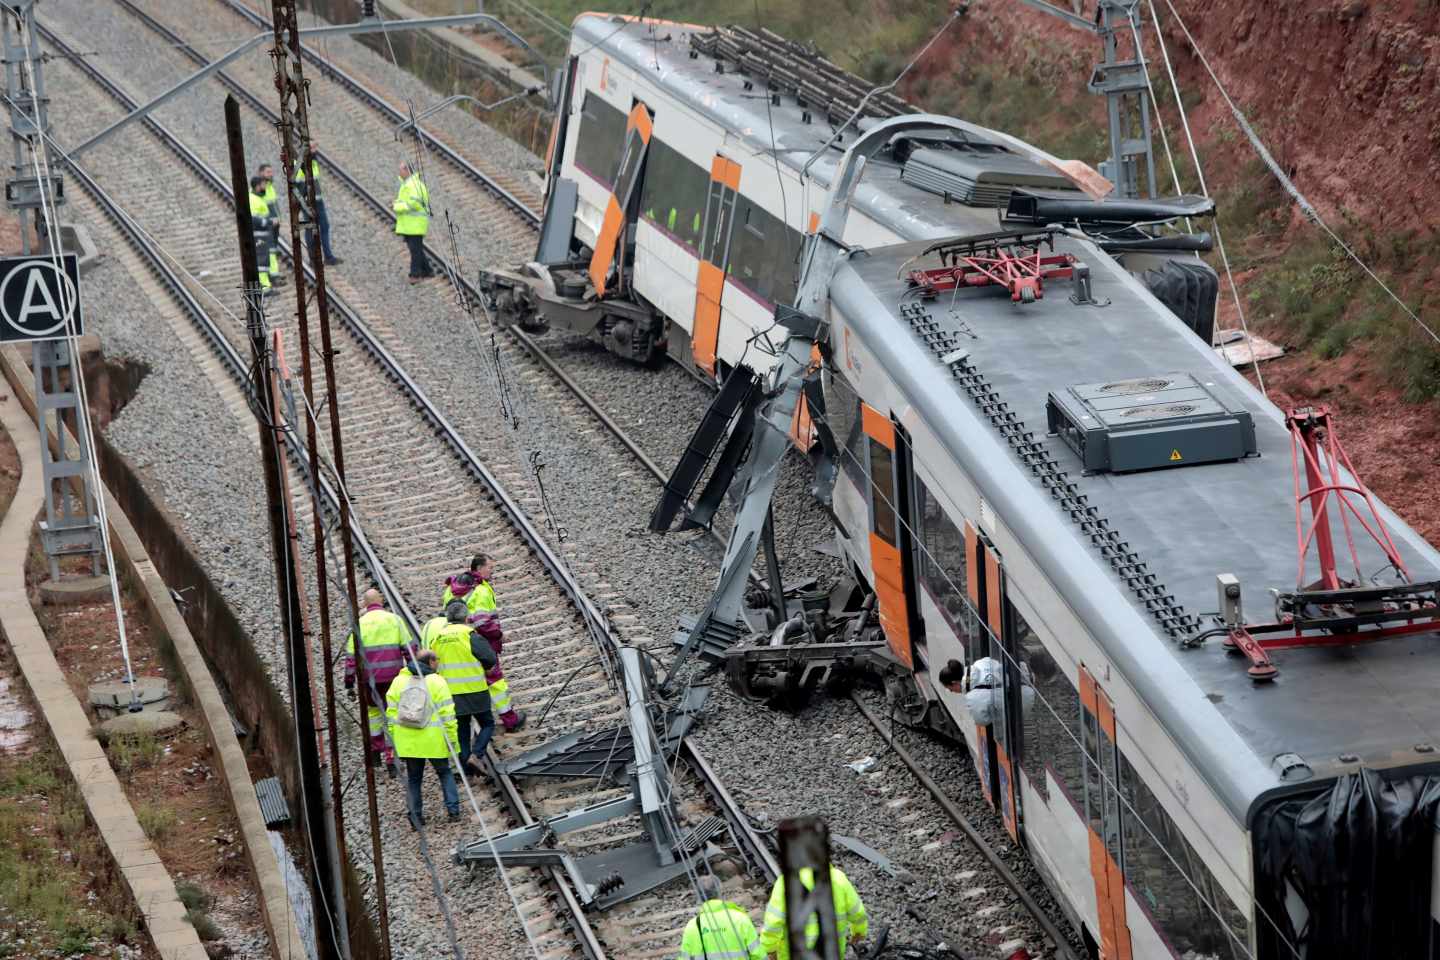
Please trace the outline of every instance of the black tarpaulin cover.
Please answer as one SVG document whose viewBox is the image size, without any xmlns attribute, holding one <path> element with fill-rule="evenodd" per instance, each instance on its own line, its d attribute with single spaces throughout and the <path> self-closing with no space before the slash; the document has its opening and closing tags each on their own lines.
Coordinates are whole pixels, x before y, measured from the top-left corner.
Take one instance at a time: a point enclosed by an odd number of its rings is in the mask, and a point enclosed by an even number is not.
<svg viewBox="0 0 1440 960">
<path fill-rule="evenodd" d="M 1440 801 L 1440 776 L 1417 776 L 1388 779 L 1376 771 L 1364 770 L 1340 778 L 1322 792 L 1281 798 L 1259 810 L 1252 825 L 1256 871 L 1258 955 L 1263 960 L 1294 957 L 1290 944 L 1304 943 L 1306 960 L 1421 960 L 1430 957 L 1430 908 L 1436 804 Z M 1304 900 L 1310 915 L 1305 930 L 1295 931 L 1285 906 L 1287 879 Z"/>
</svg>

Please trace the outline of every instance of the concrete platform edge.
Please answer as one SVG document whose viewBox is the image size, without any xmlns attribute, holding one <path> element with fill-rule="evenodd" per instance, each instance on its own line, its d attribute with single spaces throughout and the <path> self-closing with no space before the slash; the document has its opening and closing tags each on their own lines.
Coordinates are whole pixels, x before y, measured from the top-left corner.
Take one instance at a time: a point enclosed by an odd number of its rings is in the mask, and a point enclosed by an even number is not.
<svg viewBox="0 0 1440 960">
<path fill-rule="evenodd" d="M 206 952 L 193 927 L 184 921 L 185 908 L 180 902 L 173 882 L 144 832 L 115 773 L 103 756 L 96 759 L 97 744 L 82 706 L 69 689 L 49 643 L 31 607 L 25 584 L 24 567 L 29 548 L 34 517 L 44 504 L 38 434 L 18 402 L 0 401 L 0 419 L 13 440 L 23 468 L 17 492 L 0 526 L 0 554 L 7 558 L 0 566 L 0 625 L 26 682 L 80 792 L 92 822 L 96 824 L 144 920 L 146 930 L 158 953 L 167 960 L 207 960 Z"/>
<path fill-rule="evenodd" d="M 186 682 L 201 710 L 208 739 L 220 765 L 259 893 L 263 916 L 275 960 L 306 960 L 304 941 L 295 922 L 282 870 L 270 843 L 243 751 L 234 734 L 230 715 L 202 653 L 131 522 L 107 489 L 106 498 L 112 544 L 118 565 L 132 580 L 153 627 L 170 639 Z M 15 505 L 19 504 L 29 481 L 33 503 L 24 519 L 24 556 L 28 549 L 30 522 L 42 504 L 32 375 L 19 349 L 6 345 L 0 352 L 0 367 L 14 395 L 29 418 L 27 435 L 36 460 L 26 460 Z M 23 568 L 20 573 L 20 596 L 34 621 L 24 591 Z M 7 429 L 16 409 L 0 402 L 0 410 L 7 410 Z"/>
</svg>

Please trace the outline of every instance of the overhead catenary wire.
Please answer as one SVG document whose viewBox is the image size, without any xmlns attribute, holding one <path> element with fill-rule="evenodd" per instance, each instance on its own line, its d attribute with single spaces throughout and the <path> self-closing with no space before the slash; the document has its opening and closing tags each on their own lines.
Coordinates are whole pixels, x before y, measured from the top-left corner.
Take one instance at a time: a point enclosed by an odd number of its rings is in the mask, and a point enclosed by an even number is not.
<svg viewBox="0 0 1440 960">
<path fill-rule="evenodd" d="M 1368 264 L 1326 222 L 1317 209 L 1299 190 L 1277 162 L 1229 93 L 1171 0 L 1165 0 L 1165 4 L 1243 133 L 1266 167 L 1309 220 L 1317 226 L 1380 287 L 1383 292 L 1436 344 L 1440 344 L 1440 333 L 1420 318 Z M 1165 64 L 1173 85 L 1176 81 L 1167 56 Z M 1154 17 L 1154 0 L 1149 0 Z"/>
<path fill-rule="evenodd" d="M 1220 256 L 1245 341 L 1251 352 L 1251 362 L 1259 389 L 1268 399 L 1268 391 L 1248 327 L 1248 321 L 1225 246 L 1218 212 L 1212 222 L 1218 252 Z M 1201 192 L 1207 198 L 1211 196 L 1205 177 L 1175 74 L 1171 66 L 1168 52 L 1152 0 L 1150 0 L 1151 18 L 1157 36 L 1181 123 L 1187 142 Z M 1141 50 L 1137 36 L 1137 51 Z M 1160 112 L 1157 104 L 1156 115 Z"/>
</svg>

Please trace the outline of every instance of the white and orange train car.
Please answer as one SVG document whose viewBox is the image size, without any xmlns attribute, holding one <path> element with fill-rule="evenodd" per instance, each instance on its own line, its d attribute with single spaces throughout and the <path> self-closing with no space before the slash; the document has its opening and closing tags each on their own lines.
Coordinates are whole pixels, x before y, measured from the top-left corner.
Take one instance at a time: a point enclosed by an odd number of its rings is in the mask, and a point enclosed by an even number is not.
<svg viewBox="0 0 1440 960">
<path fill-rule="evenodd" d="M 1058 199 L 1084 196 L 1036 151 L 998 133 L 952 123 L 898 137 L 870 161 L 852 196 L 842 242 L 851 249 L 830 281 L 820 417 L 833 436 L 835 538 L 855 575 L 878 589 L 888 650 L 921 697 L 959 730 L 989 799 L 1096 956 L 1112 960 L 1428 958 L 1437 954 L 1436 807 L 1440 799 L 1440 632 L 1435 627 L 1440 554 L 1339 467 L 1333 490 L 1298 468 L 1335 430 L 1320 411 L 1286 416 L 1210 349 L 1215 283 L 1181 265 L 1127 255 L 1072 229 L 1047 232 L 1052 254 L 1087 267 L 1088 285 L 1069 278 L 1032 304 L 979 285 L 936 294 L 913 283 L 913 270 L 1005 246 L 997 216 L 1016 190 Z M 485 278 L 508 317 L 592 334 L 620 355 L 647 363 L 668 355 L 719 381 L 741 364 L 763 372 L 772 361 L 758 338 L 795 297 L 801 252 L 854 128 L 845 126 L 865 87 L 804 50 L 772 36 L 586 14 L 576 20 L 549 163 L 546 217 L 535 261 Z M 1005 665 L 998 709 L 977 724 L 967 700 L 934 680 L 947 664 L 967 666 L 987 656 Z M 1297 519 L 1303 540 L 1331 546 L 1316 583 L 1302 560 L 1297 584 Z M 881 96 L 863 102 L 858 129 L 908 108 Z M 1356 570 L 1339 575 L 1332 557 L 1353 541 Z"/>
</svg>

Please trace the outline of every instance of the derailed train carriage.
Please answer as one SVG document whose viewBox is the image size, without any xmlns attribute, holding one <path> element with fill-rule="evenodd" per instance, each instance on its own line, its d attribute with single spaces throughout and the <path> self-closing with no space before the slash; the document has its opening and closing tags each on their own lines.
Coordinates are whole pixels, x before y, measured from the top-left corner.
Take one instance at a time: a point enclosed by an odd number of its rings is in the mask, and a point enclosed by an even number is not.
<svg viewBox="0 0 1440 960">
<path fill-rule="evenodd" d="M 773 36 L 586 15 L 577 20 L 551 155 L 546 218 L 535 263 L 484 278 L 510 320 L 578 329 L 638 362 L 670 355 L 729 384 L 738 371 L 753 388 L 721 389 L 717 421 L 752 419 L 753 443 L 725 445 L 741 498 L 759 494 L 764 421 L 813 451 L 840 551 L 874 598 L 881 661 L 912 718 L 947 724 L 970 750 L 986 794 L 1096 955 L 1111 958 L 1438 956 L 1435 823 L 1440 556 L 1356 480 L 1325 409 L 1280 411 L 1210 349 L 1216 278 L 1190 254 L 1196 237 L 1162 238 L 1133 224 L 1206 212 L 1193 198 L 1137 205 L 1089 199 L 1079 171 L 1009 137 L 946 118 L 912 116 L 899 101 L 869 100 L 858 128 L 843 126 L 866 90 L 822 60 Z M 976 691 L 955 692 L 937 682 L 941 668 L 989 659 L 1002 665 L 983 717 L 972 716 Z M 691 635 L 701 652 L 721 657 L 746 626 L 711 607 Z M 695 474 L 670 495 L 683 503 Z"/>
</svg>

